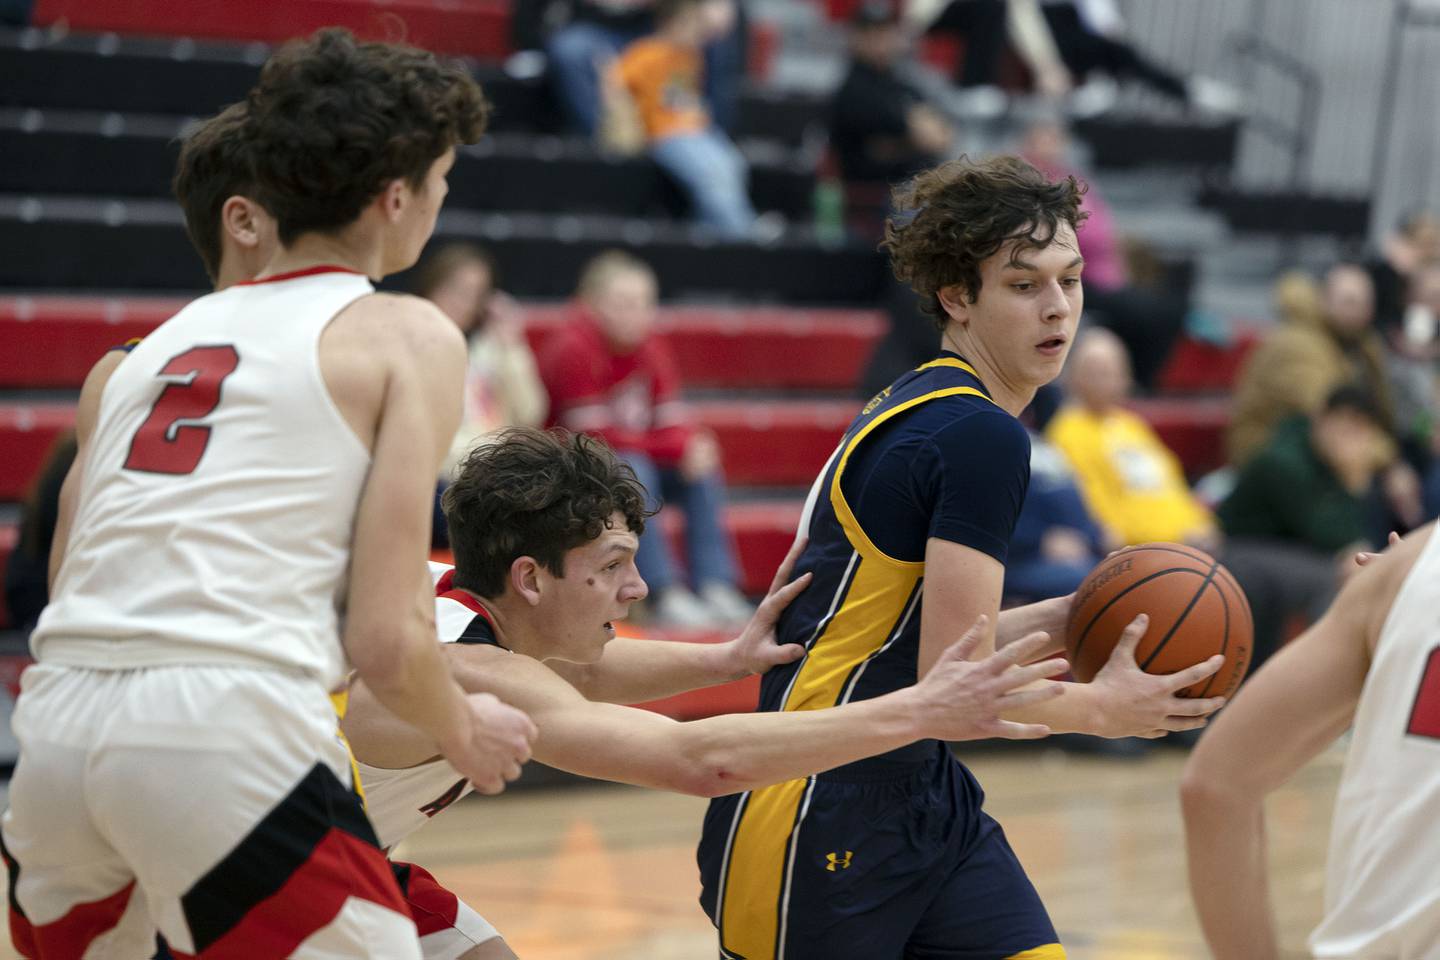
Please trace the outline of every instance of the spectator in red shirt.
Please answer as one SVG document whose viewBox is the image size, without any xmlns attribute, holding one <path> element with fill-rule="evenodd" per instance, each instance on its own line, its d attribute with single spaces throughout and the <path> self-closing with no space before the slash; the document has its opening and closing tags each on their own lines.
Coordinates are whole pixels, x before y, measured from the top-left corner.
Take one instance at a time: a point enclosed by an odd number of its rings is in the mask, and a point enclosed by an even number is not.
<svg viewBox="0 0 1440 960">
<path fill-rule="evenodd" d="M 654 335 L 658 283 L 649 265 L 627 254 L 611 250 L 594 258 L 582 271 L 574 319 L 547 342 L 540 356 L 540 374 L 550 400 L 550 425 L 601 437 L 630 465 L 643 485 L 684 510 L 687 522 L 687 560 L 693 592 L 680 581 L 660 523 L 648 525 L 640 541 L 637 564 L 650 589 L 656 620 L 676 625 L 697 626 L 747 620 L 752 610 L 738 591 L 735 561 L 722 516 L 725 494 L 718 445 L 710 432 L 696 426 L 680 397 L 680 385 L 674 358 L 665 342 Z"/>
</svg>

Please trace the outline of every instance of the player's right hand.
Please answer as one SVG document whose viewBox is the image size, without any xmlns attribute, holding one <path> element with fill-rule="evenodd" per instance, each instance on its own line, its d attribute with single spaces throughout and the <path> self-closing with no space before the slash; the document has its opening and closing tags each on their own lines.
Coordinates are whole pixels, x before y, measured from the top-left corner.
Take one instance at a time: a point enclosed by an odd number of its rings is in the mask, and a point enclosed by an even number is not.
<svg viewBox="0 0 1440 960">
<path fill-rule="evenodd" d="M 1024 687 L 1068 671 L 1068 663 L 1060 657 L 1022 666 L 1051 644 L 1048 634 L 1036 633 L 1006 645 L 1003 649 L 980 661 L 969 660 L 985 632 L 988 618 L 983 616 L 955 643 L 942 653 L 926 676 L 913 687 L 924 700 L 922 719 L 926 737 L 953 741 L 989 738 L 1036 739 L 1051 733 L 1045 724 L 1024 724 L 1002 719 L 1000 714 L 1059 696 L 1064 685 L 1050 684 L 1028 689 Z"/>
<path fill-rule="evenodd" d="M 507 783 L 519 778 L 521 766 L 531 758 L 531 745 L 539 731 L 527 714 L 502 702 L 490 693 L 466 694 L 468 727 L 454 743 L 441 745 L 442 754 L 449 763 L 482 793 L 493 795 L 503 791 Z"/>
</svg>

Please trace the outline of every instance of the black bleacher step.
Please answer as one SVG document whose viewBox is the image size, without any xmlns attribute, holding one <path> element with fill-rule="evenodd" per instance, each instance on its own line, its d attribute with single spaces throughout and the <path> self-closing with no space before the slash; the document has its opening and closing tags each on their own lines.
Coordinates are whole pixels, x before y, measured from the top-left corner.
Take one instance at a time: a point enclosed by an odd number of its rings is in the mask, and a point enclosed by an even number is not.
<svg viewBox="0 0 1440 960">
<path fill-rule="evenodd" d="M 1137 116 L 1112 115 L 1078 121 L 1074 125 L 1074 133 L 1089 145 L 1095 167 L 1126 168 L 1150 166 L 1232 169 L 1237 150 L 1240 124 L 1234 120 L 1195 122 Z"/>
<path fill-rule="evenodd" d="M 55 108 L 205 116 L 243 98 L 255 79 L 268 49 L 261 44 L 163 43 L 116 38 L 107 43 L 91 37 L 55 42 L 39 31 L 0 31 L 0 107 Z M 773 140 L 794 147 L 811 138 L 823 120 L 826 102 L 821 98 L 742 88 L 736 137 Z M 494 108 L 491 127 L 495 132 L 553 132 L 557 113 L 544 79 L 516 79 L 493 64 L 474 62 L 472 67 Z"/>
<path fill-rule="evenodd" d="M 479 144 L 464 148 L 449 179 L 451 205 L 491 210 L 502 209 L 557 213 L 603 213 L 631 216 L 685 214 L 686 204 L 678 190 L 656 165 L 645 158 L 608 159 L 584 139 L 510 134 L 485 139 Z M 133 124 L 120 115 L 0 108 L 0 155 L 7 159 L 0 167 L 0 193 L 73 194 L 168 198 L 178 152 L 176 137 L 185 126 L 181 119 L 145 116 Z M 811 210 L 815 173 L 793 163 L 755 163 L 751 168 L 750 191 L 757 209 L 805 219 Z"/>
<path fill-rule="evenodd" d="M 699 230 L 669 222 L 626 218 L 499 214 L 447 209 L 441 216 L 433 245 L 456 239 L 482 243 L 495 254 L 504 287 L 520 297 L 563 298 L 573 294 L 575 280 L 583 263 L 606 248 L 623 247 L 646 259 L 656 269 L 666 299 L 717 299 L 729 301 L 855 305 L 875 302 L 883 285 L 884 260 L 870 245 L 820 246 L 799 233 L 768 245 L 715 242 Z M 203 290 L 208 282 L 185 236 L 178 208 L 165 200 L 0 196 L 0 288 L 150 291 Z"/>
<path fill-rule="evenodd" d="M 1247 190 L 1226 186 L 1213 186 L 1202 190 L 1199 199 L 1201 204 L 1220 213 L 1232 229 L 1243 232 L 1277 234 L 1326 234 L 1343 238 L 1364 239 L 1369 231 L 1371 209 L 1369 197 L 1321 195 L 1290 191 Z"/>
</svg>

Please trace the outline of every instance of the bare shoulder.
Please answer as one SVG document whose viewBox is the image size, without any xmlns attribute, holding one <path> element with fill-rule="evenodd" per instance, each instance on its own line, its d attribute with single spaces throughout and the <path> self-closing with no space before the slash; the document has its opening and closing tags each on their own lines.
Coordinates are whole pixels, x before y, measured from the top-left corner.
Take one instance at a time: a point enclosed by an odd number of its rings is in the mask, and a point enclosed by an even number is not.
<svg viewBox="0 0 1440 960">
<path fill-rule="evenodd" d="M 101 399 L 105 388 L 118 366 L 128 355 L 128 351 L 123 349 L 112 349 L 105 354 L 95 363 L 87 374 L 81 389 L 77 410 L 77 434 L 82 442 L 87 438 L 98 417 Z"/>
<path fill-rule="evenodd" d="M 465 348 L 464 336 L 454 322 L 430 301 L 409 294 L 378 292 L 358 299 L 336 317 L 336 324 L 363 336 L 370 345 L 381 345 L 410 354 L 429 356 L 457 353 L 463 355 Z"/>
</svg>

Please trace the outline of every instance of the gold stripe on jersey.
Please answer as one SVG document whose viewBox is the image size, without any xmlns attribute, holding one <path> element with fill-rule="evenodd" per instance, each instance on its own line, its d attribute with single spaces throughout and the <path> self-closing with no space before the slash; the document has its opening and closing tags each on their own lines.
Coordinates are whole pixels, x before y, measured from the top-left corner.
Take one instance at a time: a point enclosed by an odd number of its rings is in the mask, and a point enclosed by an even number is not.
<svg viewBox="0 0 1440 960">
<path fill-rule="evenodd" d="M 900 567 L 923 569 L 923 561 L 904 561 L 890 556 L 876 547 L 860 525 L 843 494 L 841 482 L 844 471 L 850 457 L 861 441 L 872 431 L 890 419 L 922 403 L 949 396 L 964 395 L 976 396 L 989 401 L 982 390 L 972 387 L 954 387 L 931 392 L 897 405 L 876 417 L 863 427 L 847 444 L 834 470 L 830 490 L 830 500 L 836 516 L 853 547 L 868 559 L 872 557 Z M 918 369 L 939 366 L 959 367 L 973 373 L 973 369 L 961 361 L 942 358 Z"/>
<path fill-rule="evenodd" d="M 721 945 L 725 951 L 752 960 L 775 957 L 787 852 L 801 802 L 809 783 L 807 778 L 780 783 L 753 791 L 749 796 L 731 848 L 721 907 Z"/>
<path fill-rule="evenodd" d="M 783 712 L 836 707 L 853 670 L 887 642 L 924 572 L 924 561 L 902 561 L 879 550 L 860 526 L 841 491 L 841 478 L 850 456 L 869 433 L 889 419 L 924 402 L 949 396 L 971 395 L 989 399 L 980 389 L 966 386 L 936 390 L 895 406 L 871 420 L 848 441 L 834 469 L 829 501 L 851 545 L 859 555 L 854 573 L 830 620 L 803 660 L 780 708 Z M 799 779 L 756 790 L 749 794 L 729 850 L 720 910 L 721 943 L 725 951 L 754 960 L 775 957 L 780 915 L 787 901 L 788 850 L 810 779 Z M 941 358 L 917 368 L 953 367 L 975 375 L 974 368 L 959 359 Z M 1048 960 L 1059 955 L 1030 952 L 1018 956 L 1016 960 Z"/>
<path fill-rule="evenodd" d="M 353 789 L 364 805 L 366 799 L 357 761 L 342 728 L 337 724 L 336 736 L 345 748 L 351 769 Z M 338 720 L 343 720 L 348 709 L 348 698 L 349 690 L 346 688 L 329 695 Z"/>
<path fill-rule="evenodd" d="M 1005 958 L 1005 960 L 1066 960 L 1067 954 L 1062 945 L 1054 943 L 1023 951 Z"/>
</svg>

